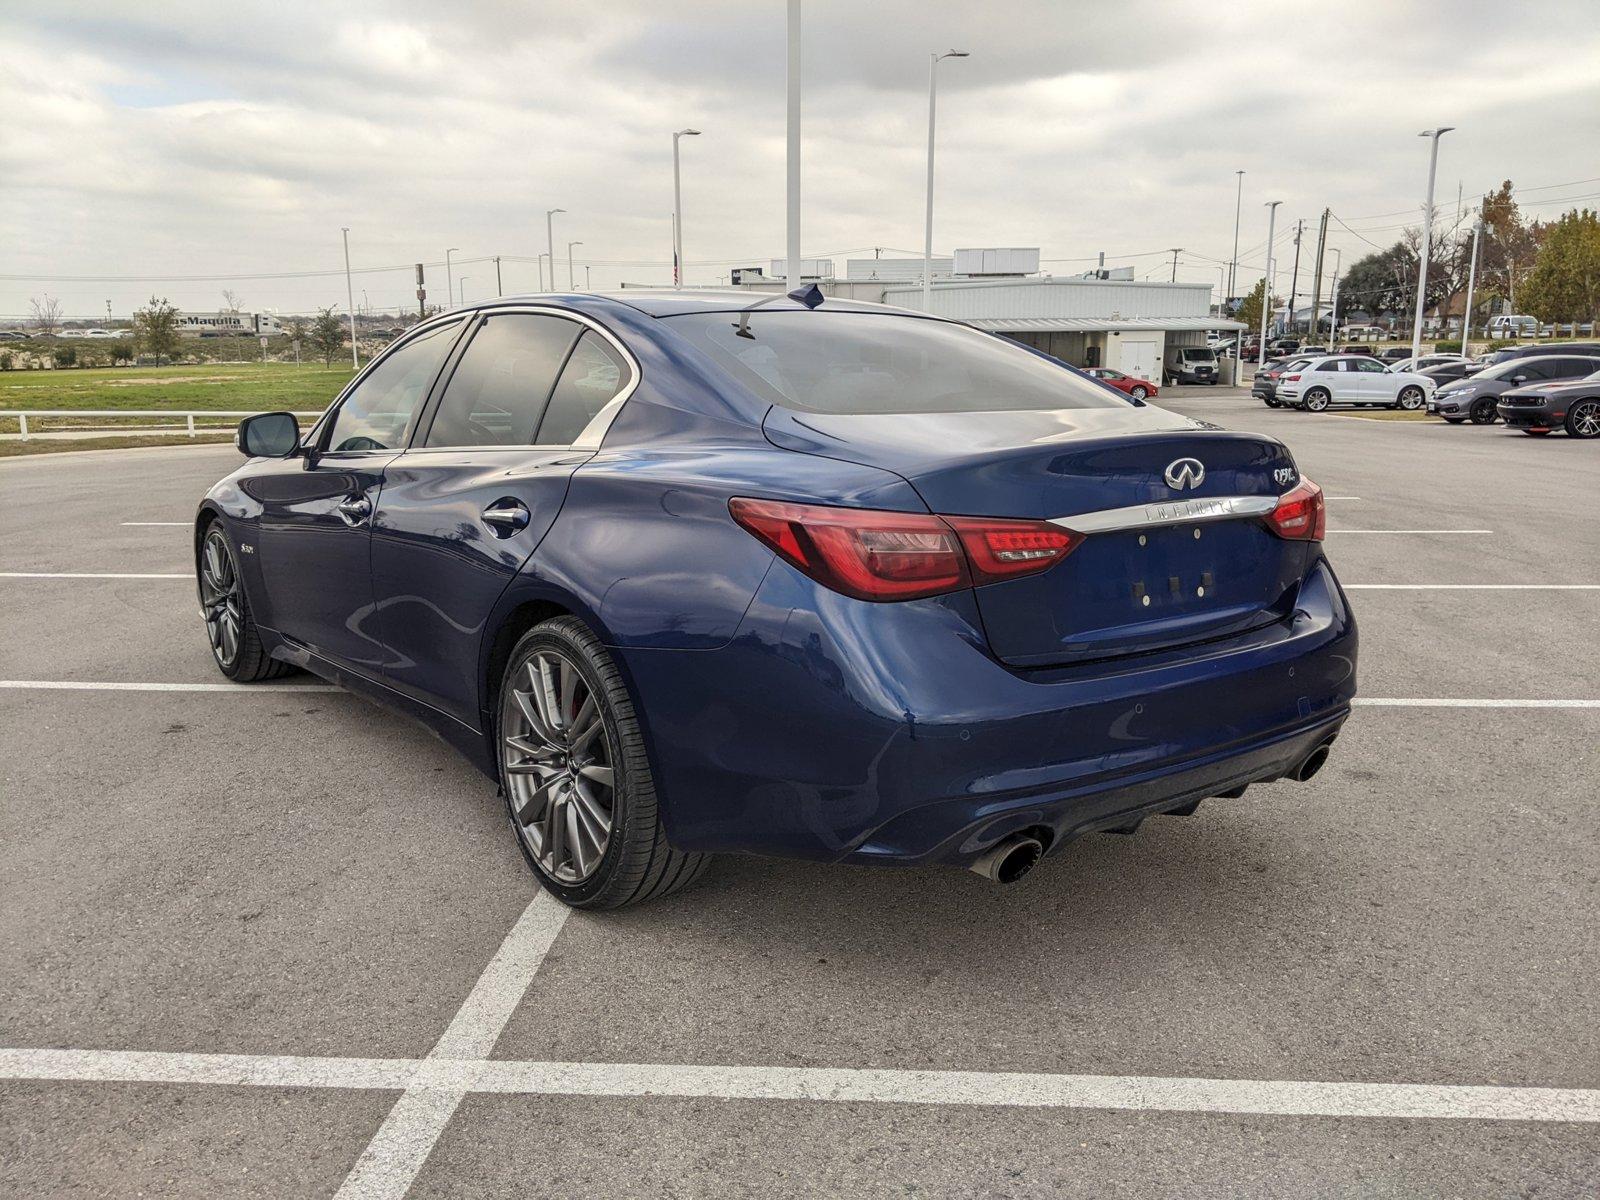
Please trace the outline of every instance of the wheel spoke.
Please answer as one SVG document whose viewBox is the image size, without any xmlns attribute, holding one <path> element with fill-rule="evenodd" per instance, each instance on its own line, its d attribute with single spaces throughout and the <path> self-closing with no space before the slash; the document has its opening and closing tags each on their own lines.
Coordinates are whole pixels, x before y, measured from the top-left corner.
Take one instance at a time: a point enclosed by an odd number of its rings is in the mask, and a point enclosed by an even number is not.
<svg viewBox="0 0 1600 1200">
<path fill-rule="evenodd" d="M 548 818 L 548 812 L 555 806 L 550 794 L 559 781 L 560 776 L 553 776 L 543 780 L 530 793 L 526 800 L 516 813 L 516 818 L 520 826 L 525 828 L 538 818 Z"/>
<path fill-rule="evenodd" d="M 563 727 L 567 727 L 574 722 L 576 691 L 579 682 L 576 670 L 565 658 L 558 659 L 559 695 L 559 712 Z"/>
<path fill-rule="evenodd" d="M 585 779 L 591 780 L 609 789 L 614 787 L 612 767 L 595 764 L 589 764 L 579 768 L 579 774 Z"/>
<path fill-rule="evenodd" d="M 538 706 L 534 694 L 513 689 L 512 693 L 513 699 L 534 736 L 547 745 L 554 745 L 558 740 L 550 728 Z"/>
<path fill-rule="evenodd" d="M 534 662 L 535 699 L 549 729 L 558 736 L 563 730 L 556 683 L 549 659 L 541 654 Z"/>
<path fill-rule="evenodd" d="M 590 861 L 584 850 L 584 838 L 578 814 L 578 808 L 570 792 L 562 811 L 566 843 L 570 849 L 574 868 L 580 879 L 588 874 Z"/>
<path fill-rule="evenodd" d="M 581 727 L 579 731 L 573 737 L 570 746 L 570 752 L 574 755 L 579 755 L 585 752 L 603 728 L 603 722 L 597 713 L 588 724 Z"/>
<path fill-rule="evenodd" d="M 547 869 L 553 874 L 559 874 L 567 856 L 566 835 L 566 824 L 562 810 L 565 806 L 564 793 L 555 792 L 546 808 L 544 821 L 545 839 L 544 849 Z"/>
<path fill-rule="evenodd" d="M 575 800 L 575 807 L 579 808 L 586 824 L 594 833 L 596 844 L 603 847 L 605 839 L 609 834 L 612 824 L 612 816 L 608 806 L 602 803 L 580 779 L 574 783 L 573 793 Z"/>
</svg>

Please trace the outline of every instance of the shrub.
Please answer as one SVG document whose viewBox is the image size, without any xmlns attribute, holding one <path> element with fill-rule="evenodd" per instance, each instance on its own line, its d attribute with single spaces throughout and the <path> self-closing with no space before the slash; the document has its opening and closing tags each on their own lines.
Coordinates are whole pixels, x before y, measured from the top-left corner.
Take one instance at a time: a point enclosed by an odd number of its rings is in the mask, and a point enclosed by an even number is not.
<svg viewBox="0 0 1600 1200">
<path fill-rule="evenodd" d="M 113 363 L 131 362 L 134 357 L 134 351 L 132 345 L 127 342 L 118 342 L 111 347 Z"/>
<path fill-rule="evenodd" d="M 4 351 L 0 353 L 0 370 L 8 371 L 13 369 L 14 363 L 13 355 L 11 351 Z"/>
<path fill-rule="evenodd" d="M 73 347 L 65 347 L 54 351 L 52 356 L 55 366 L 63 368 L 75 366 L 77 362 L 77 349 Z"/>
<path fill-rule="evenodd" d="M 1461 340 L 1444 340 L 1436 342 L 1435 349 L 1438 352 L 1451 352 L 1460 353 L 1462 346 Z"/>
</svg>

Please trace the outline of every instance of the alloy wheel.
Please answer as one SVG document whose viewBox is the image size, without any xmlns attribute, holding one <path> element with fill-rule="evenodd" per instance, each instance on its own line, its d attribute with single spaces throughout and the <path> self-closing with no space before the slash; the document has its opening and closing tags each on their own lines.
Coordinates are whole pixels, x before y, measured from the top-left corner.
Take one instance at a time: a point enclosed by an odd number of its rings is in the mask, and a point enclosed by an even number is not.
<svg viewBox="0 0 1600 1200">
<path fill-rule="evenodd" d="M 1592 400 L 1584 400 L 1573 406 L 1569 412 L 1567 420 L 1569 430 L 1573 435 L 1584 438 L 1600 437 L 1600 401 Z"/>
<path fill-rule="evenodd" d="M 1398 401 L 1400 408 L 1407 411 L 1416 411 L 1422 407 L 1425 399 L 1423 392 L 1417 387 L 1407 387 L 1399 393 Z"/>
<path fill-rule="evenodd" d="M 243 616 L 240 599 L 240 583 L 231 552 L 221 531 L 214 528 L 207 536 L 203 544 L 200 566 L 200 586 L 202 611 L 213 653 L 218 663 L 226 670 L 232 668 L 238 658 L 243 628 Z"/>
<path fill-rule="evenodd" d="M 564 883 L 580 883 L 595 874 L 610 843 L 615 817 L 615 790 L 612 748 L 599 702 L 575 664 L 560 652 L 539 648 L 513 670 L 506 686 L 501 717 L 501 766 L 518 834 L 531 857 L 547 875 Z"/>
</svg>

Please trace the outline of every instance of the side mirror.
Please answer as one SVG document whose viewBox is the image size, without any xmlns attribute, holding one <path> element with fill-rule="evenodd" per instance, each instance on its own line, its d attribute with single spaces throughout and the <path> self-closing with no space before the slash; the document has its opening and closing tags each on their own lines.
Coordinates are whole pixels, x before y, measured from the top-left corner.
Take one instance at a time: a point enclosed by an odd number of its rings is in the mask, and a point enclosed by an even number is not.
<svg viewBox="0 0 1600 1200">
<path fill-rule="evenodd" d="M 1525 382 L 1528 376 L 1518 374 L 1510 377 L 1509 382 L 1514 385 L 1519 385 Z"/>
<path fill-rule="evenodd" d="M 297 421 L 293 414 L 286 412 L 272 412 L 253 415 L 242 420 L 238 426 L 235 443 L 240 452 L 248 457 L 283 458 L 293 457 L 300 449 L 300 433 Z"/>
</svg>

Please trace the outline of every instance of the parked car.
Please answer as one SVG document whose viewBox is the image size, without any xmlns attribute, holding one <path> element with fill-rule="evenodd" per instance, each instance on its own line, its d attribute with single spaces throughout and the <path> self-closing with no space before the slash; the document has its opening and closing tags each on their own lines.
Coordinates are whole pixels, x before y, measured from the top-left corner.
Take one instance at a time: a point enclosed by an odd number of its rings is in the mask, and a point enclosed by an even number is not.
<svg viewBox="0 0 1600 1200">
<path fill-rule="evenodd" d="M 11 330 L 4 330 L 0 332 L 0 339 L 9 340 L 25 340 L 30 336 L 26 332 Z"/>
<path fill-rule="evenodd" d="M 1412 357 L 1409 346 L 1398 345 L 1386 347 L 1376 353 L 1376 357 L 1386 364 L 1407 360 Z"/>
<path fill-rule="evenodd" d="M 1497 406 L 1502 395 L 1525 384 L 1579 379 L 1596 370 L 1600 363 L 1592 356 L 1570 354 L 1521 356 L 1505 360 L 1456 382 L 1446 384 L 1439 388 L 1430 402 L 1428 409 L 1452 424 L 1468 420 L 1475 424 L 1493 424 L 1499 414 Z"/>
<path fill-rule="evenodd" d="M 1151 381 L 1133 377 L 1109 368 L 1099 367 L 1084 368 L 1085 373 L 1100 380 L 1109 386 L 1136 399 L 1141 400 L 1158 395 L 1159 389 Z"/>
<path fill-rule="evenodd" d="M 1299 351 L 1301 344 L 1301 339 L 1294 337 L 1281 337 L 1270 342 L 1268 346 L 1268 356 L 1280 356 L 1292 354 Z"/>
<path fill-rule="evenodd" d="M 1518 358 L 1539 357 L 1557 354 L 1579 355 L 1600 358 L 1600 343 L 1543 343 L 1534 345 L 1504 348 L 1490 352 L 1477 360 L 1479 370 Z"/>
<path fill-rule="evenodd" d="M 1600 370 L 1574 381 L 1550 381 L 1540 384 L 1523 384 L 1503 394 L 1497 404 L 1498 415 L 1509 426 L 1533 435 L 1545 434 L 1556 428 L 1564 428 L 1568 435 L 1586 439 L 1600 437 Z"/>
<path fill-rule="evenodd" d="M 1330 351 L 1327 346 L 1319 345 L 1301 345 L 1296 353 L 1307 355 L 1326 354 Z"/>
<path fill-rule="evenodd" d="M 700 874 L 710 852 L 741 851 L 835 862 L 963 865 L 1005 882 L 1083 832 L 1117 830 L 1262 781 L 1312 777 L 1347 718 L 1356 688 L 1357 626 L 1323 550 L 1324 500 L 1280 442 L 1128 402 L 1057 362 L 961 324 L 831 298 L 810 287 L 794 297 L 645 291 L 484 301 L 423 322 L 374 358 L 304 436 L 289 412 L 247 417 L 236 436 L 249 460 L 210 490 L 197 511 L 195 545 L 200 605 L 216 667 L 241 683 L 305 668 L 420 719 L 504 787 L 512 833 L 540 884 L 571 906 L 609 908 L 674 891 Z"/>
<path fill-rule="evenodd" d="M 1278 382 L 1276 398 L 1281 406 L 1297 406 L 1306 411 L 1321 412 L 1336 404 L 1397 408 L 1415 411 L 1423 408 L 1434 389 L 1434 382 L 1422 374 L 1391 372 L 1379 361 L 1368 356 L 1319 356 L 1284 374 Z"/>
<path fill-rule="evenodd" d="M 1540 322 L 1532 315 L 1502 314 L 1491 317 L 1487 324 L 1485 331 L 1487 336 L 1492 339 L 1513 338 L 1538 335 Z"/>
<path fill-rule="evenodd" d="M 1219 376 L 1218 357 L 1216 352 L 1208 346 L 1169 346 L 1165 349 L 1163 359 L 1163 381 L 1168 384 L 1217 384 Z"/>
<path fill-rule="evenodd" d="M 1421 373 L 1433 380 L 1437 386 L 1466 377 L 1477 369 L 1473 361 L 1463 360 L 1445 363 L 1435 366 L 1422 369 Z"/>
<path fill-rule="evenodd" d="M 1465 365 L 1469 360 L 1464 355 L 1448 353 L 1429 353 L 1416 358 L 1410 357 L 1388 364 L 1388 369 L 1397 372 L 1424 372 L 1434 367 L 1458 363 Z"/>
<path fill-rule="evenodd" d="M 1286 372 L 1297 369 L 1301 365 L 1309 360 L 1291 356 L 1270 363 L 1256 372 L 1252 381 L 1251 397 L 1260 399 L 1270 408 L 1280 407 L 1277 391 L 1279 381 Z"/>
<path fill-rule="evenodd" d="M 1340 346 L 1339 353 L 1346 354 L 1364 354 L 1368 353 L 1367 347 L 1363 344 L 1357 343 L 1349 343 Z"/>
</svg>

